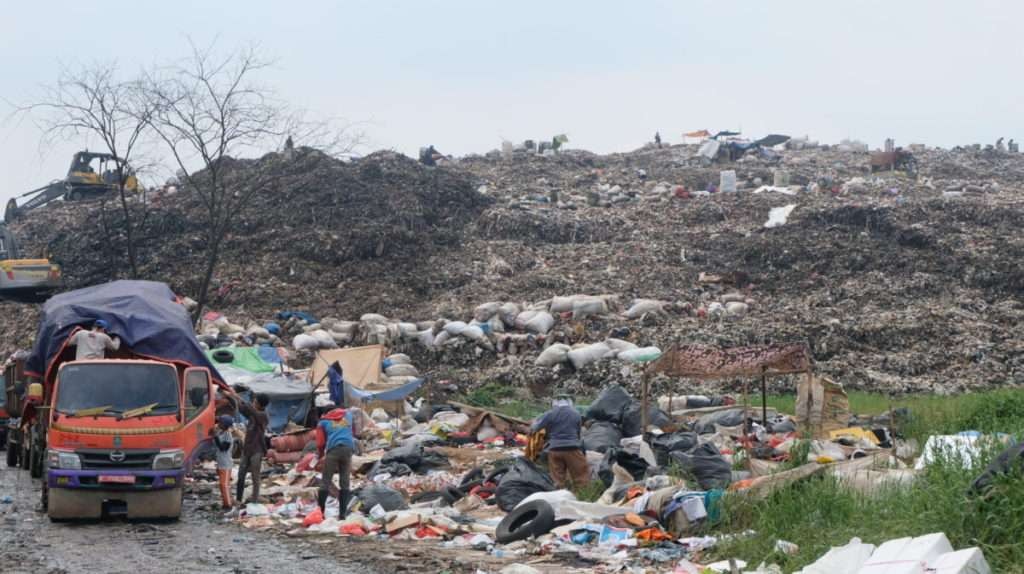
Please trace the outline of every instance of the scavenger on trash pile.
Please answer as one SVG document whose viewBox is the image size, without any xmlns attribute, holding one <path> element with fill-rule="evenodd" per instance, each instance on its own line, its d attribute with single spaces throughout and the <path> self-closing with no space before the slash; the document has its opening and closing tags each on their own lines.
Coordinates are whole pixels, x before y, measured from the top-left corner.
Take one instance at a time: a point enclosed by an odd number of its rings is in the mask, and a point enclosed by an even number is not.
<svg viewBox="0 0 1024 574">
<path fill-rule="evenodd" d="M 560 488 L 571 487 L 581 488 L 589 482 L 589 472 L 580 434 L 582 419 L 574 407 L 571 397 L 567 395 L 560 395 L 554 399 L 551 410 L 547 411 L 533 423 L 531 430 L 535 433 L 545 431 L 547 439 L 547 459 L 550 472 L 555 485 Z"/>
<path fill-rule="evenodd" d="M 238 480 L 236 488 L 236 499 L 241 505 L 245 489 L 246 476 L 251 473 L 252 479 L 252 488 L 251 495 L 248 501 L 257 503 L 260 493 L 262 460 L 266 451 L 265 436 L 269 421 L 268 415 L 265 411 L 270 401 L 268 396 L 261 393 L 256 395 L 254 405 L 234 394 L 240 413 L 247 418 L 247 423 L 238 474 Z"/>
</svg>

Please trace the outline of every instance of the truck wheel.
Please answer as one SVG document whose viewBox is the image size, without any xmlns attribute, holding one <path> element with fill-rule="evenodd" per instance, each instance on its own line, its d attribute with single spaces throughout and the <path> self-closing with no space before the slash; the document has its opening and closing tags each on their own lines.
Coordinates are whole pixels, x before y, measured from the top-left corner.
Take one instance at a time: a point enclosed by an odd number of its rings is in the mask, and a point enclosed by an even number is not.
<svg viewBox="0 0 1024 574">
<path fill-rule="evenodd" d="M 31 478 L 38 478 L 42 477 L 43 458 L 41 450 L 37 445 L 33 443 L 29 456 L 29 470 Z"/>
<path fill-rule="evenodd" d="M 18 455 L 20 448 L 18 445 L 11 444 L 7 445 L 6 460 L 6 464 L 8 468 L 14 468 L 18 467 L 19 462 Z"/>
</svg>

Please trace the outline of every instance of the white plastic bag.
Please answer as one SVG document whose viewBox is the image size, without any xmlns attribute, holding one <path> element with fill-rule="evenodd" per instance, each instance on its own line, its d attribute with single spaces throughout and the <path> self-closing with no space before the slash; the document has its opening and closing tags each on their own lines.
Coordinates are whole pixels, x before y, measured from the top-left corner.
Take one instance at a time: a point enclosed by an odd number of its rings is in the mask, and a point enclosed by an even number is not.
<svg viewBox="0 0 1024 574">
<path fill-rule="evenodd" d="M 657 347 L 651 346 L 632 350 L 623 351 L 618 354 L 618 358 L 621 360 L 637 363 L 641 363 L 653 361 L 659 358 L 663 352 Z"/>
<path fill-rule="evenodd" d="M 773 228 L 785 225 L 792 211 L 796 208 L 796 204 L 791 204 L 781 207 L 772 208 L 769 213 L 769 219 L 764 225 L 765 228 Z"/>
<path fill-rule="evenodd" d="M 536 314 L 533 318 L 526 322 L 525 326 L 525 330 L 538 334 L 547 334 L 555 324 L 555 318 L 549 313 L 541 311 Z"/>
<path fill-rule="evenodd" d="M 578 370 L 586 366 L 597 362 L 607 357 L 612 353 L 611 347 L 603 342 L 602 342 L 574 349 L 567 353 L 568 360 L 572 363 L 574 368 Z"/>
<path fill-rule="evenodd" d="M 659 314 L 664 312 L 664 307 L 665 303 L 660 301 L 649 299 L 636 299 L 631 306 L 626 312 L 626 317 L 630 319 L 636 319 L 646 314 L 651 313 Z"/>
<path fill-rule="evenodd" d="M 551 345 L 540 354 L 535 361 L 535 365 L 543 367 L 551 367 L 567 360 L 567 354 L 571 351 L 571 347 L 565 344 L 556 343 Z"/>
</svg>

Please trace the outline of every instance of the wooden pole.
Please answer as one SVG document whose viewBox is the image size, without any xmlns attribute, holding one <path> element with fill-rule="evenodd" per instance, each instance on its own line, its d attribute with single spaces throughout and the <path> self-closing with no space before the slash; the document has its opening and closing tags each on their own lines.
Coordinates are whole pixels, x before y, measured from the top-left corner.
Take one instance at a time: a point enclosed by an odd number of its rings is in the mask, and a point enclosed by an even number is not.
<svg viewBox="0 0 1024 574">
<path fill-rule="evenodd" d="M 763 368 L 762 370 L 761 384 L 762 398 L 762 424 L 767 426 L 767 408 L 766 404 L 767 396 L 767 377 Z"/>
<path fill-rule="evenodd" d="M 641 415 L 642 427 L 642 434 L 646 432 L 648 424 L 649 385 L 649 378 L 647 372 L 645 371 L 642 378 L 642 411 Z"/>
</svg>

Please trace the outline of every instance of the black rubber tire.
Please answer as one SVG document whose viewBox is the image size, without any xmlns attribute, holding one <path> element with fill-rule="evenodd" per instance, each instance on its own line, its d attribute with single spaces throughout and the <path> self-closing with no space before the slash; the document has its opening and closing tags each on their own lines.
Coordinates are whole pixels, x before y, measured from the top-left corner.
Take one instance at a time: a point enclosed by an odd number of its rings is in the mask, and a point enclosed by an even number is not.
<svg viewBox="0 0 1024 574">
<path fill-rule="evenodd" d="M 6 455 L 6 464 L 8 468 L 17 468 L 19 463 L 18 459 L 19 447 L 16 445 L 8 445 Z"/>
<path fill-rule="evenodd" d="M 500 478 L 511 469 L 511 466 L 507 466 L 500 468 L 496 469 L 489 474 L 485 477 L 484 482 L 492 482 L 496 483 L 500 482 Z"/>
<path fill-rule="evenodd" d="M 452 505 L 453 504 L 465 496 L 466 495 L 456 487 L 451 486 L 447 486 L 440 491 L 443 498 L 448 505 Z"/>
<path fill-rule="evenodd" d="M 482 479 L 485 477 L 485 473 L 481 467 L 475 467 L 466 473 L 463 477 L 460 483 L 460 489 L 471 483 L 482 483 Z"/>
<path fill-rule="evenodd" d="M 497 527 L 494 539 L 499 543 L 505 544 L 533 537 L 539 537 L 551 531 L 555 526 L 555 518 L 554 511 L 550 504 L 542 500 L 536 500 L 522 505 L 514 509 L 504 517 Z"/>
<path fill-rule="evenodd" d="M 483 479 L 479 480 L 475 480 L 461 485 L 457 487 L 458 491 L 464 494 L 467 494 L 475 488 L 483 485 Z"/>
<path fill-rule="evenodd" d="M 422 502 L 429 502 L 443 498 L 443 491 L 426 491 L 417 494 L 410 498 L 410 503 L 416 504 Z"/>
<path fill-rule="evenodd" d="M 212 354 L 213 359 L 219 363 L 232 363 L 234 359 L 234 354 L 230 351 L 226 349 L 216 349 Z"/>
<path fill-rule="evenodd" d="M 29 470 L 31 478 L 41 478 L 43 475 L 43 465 L 44 463 L 42 454 L 35 444 L 33 444 L 33 448 L 30 452 Z"/>
</svg>

